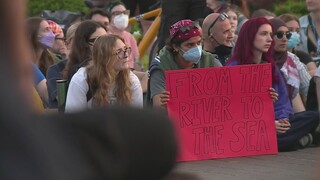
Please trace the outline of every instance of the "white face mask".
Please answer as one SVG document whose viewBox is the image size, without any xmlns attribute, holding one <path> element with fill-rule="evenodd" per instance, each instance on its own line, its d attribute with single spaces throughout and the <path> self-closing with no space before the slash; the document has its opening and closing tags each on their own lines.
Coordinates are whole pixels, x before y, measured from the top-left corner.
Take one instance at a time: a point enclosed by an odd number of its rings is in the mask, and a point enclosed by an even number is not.
<svg viewBox="0 0 320 180">
<path fill-rule="evenodd" d="M 116 28 L 120 30 L 123 30 L 127 28 L 129 20 L 129 16 L 124 14 L 120 14 L 120 15 L 115 16 L 113 20 L 113 23 Z"/>
</svg>

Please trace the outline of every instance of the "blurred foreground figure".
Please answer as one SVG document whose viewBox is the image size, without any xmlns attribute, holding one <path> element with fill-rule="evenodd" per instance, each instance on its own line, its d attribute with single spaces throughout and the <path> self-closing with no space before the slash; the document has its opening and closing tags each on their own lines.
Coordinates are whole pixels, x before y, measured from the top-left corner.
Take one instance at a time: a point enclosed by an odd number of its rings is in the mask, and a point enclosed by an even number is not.
<svg viewBox="0 0 320 180">
<path fill-rule="evenodd" d="M 32 114 L 32 89 L 31 70 L 28 61 L 29 55 L 23 31 L 25 7 L 25 0 L 1 2 L 0 11 L 0 25 L 5 28 L 0 29 L 0 81 L 2 85 L 0 91 L 1 104 L 0 109 L 0 167 L 1 171 L 0 179 L 44 179 L 48 180 L 81 179 L 161 179 L 167 175 L 173 167 L 176 157 L 176 141 L 170 121 L 165 117 L 151 112 L 133 109 L 118 109 L 89 111 L 76 114 L 59 114 L 48 116 L 36 116 Z"/>
</svg>

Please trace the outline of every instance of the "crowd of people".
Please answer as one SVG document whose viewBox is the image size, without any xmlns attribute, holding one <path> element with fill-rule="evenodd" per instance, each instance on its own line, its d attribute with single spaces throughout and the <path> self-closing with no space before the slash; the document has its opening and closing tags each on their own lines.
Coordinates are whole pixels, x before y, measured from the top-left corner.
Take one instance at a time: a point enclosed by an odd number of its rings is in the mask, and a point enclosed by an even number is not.
<svg viewBox="0 0 320 180">
<path fill-rule="evenodd" d="M 310 13 L 299 18 L 292 14 L 284 14 L 277 16 L 272 12 L 262 9 L 257 10 L 252 13 L 252 17 L 245 17 L 235 6 L 224 1 L 214 0 L 183 1 L 173 2 L 162 1 L 163 14 L 159 38 L 161 47 L 158 54 L 152 62 L 148 72 L 141 71 L 139 54 L 136 40 L 127 30 L 130 13 L 124 2 L 116 1 L 110 3 L 106 9 L 92 9 L 85 20 L 74 24 L 67 29 L 66 36 L 56 22 L 38 17 L 29 17 L 26 22 L 28 36 L 32 53 L 29 59 L 34 71 L 34 91 L 37 101 L 42 100 L 43 107 L 37 106 L 39 112 L 46 108 L 58 108 L 58 102 L 56 80 L 63 79 L 69 83 L 67 92 L 65 109 L 66 113 L 73 113 L 96 108 L 116 106 L 129 106 L 141 109 L 149 104 L 156 109 L 166 109 L 166 105 L 170 100 L 170 92 L 166 90 L 166 83 L 165 71 L 169 70 L 203 68 L 212 68 L 224 66 L 237 66 L 247 64 L 255 64 L 272 63 L 272 86 L 269 93 L 274 102 L 275 124 L 278 140 L 278 147 L 280 151 L 294 150 L 320 144 L 319 108 L 320 96 L 320 69 L 316 63 L 320 58 L 320 15 L 320 1 L 307 1 L 306 6 Z M 142 80 L 149 75 L 148 85 Z M 208 13 L 203 11 L 204 6 L 208 8 Z"/>
</svg>

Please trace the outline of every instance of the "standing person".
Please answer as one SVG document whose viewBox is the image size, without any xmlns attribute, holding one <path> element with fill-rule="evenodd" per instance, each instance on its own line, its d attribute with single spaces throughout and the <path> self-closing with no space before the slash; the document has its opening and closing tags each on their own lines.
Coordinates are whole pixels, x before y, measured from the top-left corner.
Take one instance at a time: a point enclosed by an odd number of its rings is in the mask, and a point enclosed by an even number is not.
<svg viewBox="0 0 320 180">
<path fill-rule="evenodd" d="M 158 45 L 159 49 L 160 49 L 165 46 L 167 39 L 169 36 L 169 30 L 171 26 L 172 25 L 177 22 L 184 19 L 189 19 L 194 21 L 200 18 L 204 18 L 206 14 L 205 15 L 206 4 L 206 0 L 174 0 L 176 1 L 168 0 L 162 0 L 161 3 L 162 10 L 161 19 L 161 23 L 158 35 L 159 44 Z"/>
<path fill-rule="evenodd" d="M 278 100 L 274 102 L 275 122 L 275 126 L 277 134 L 278 151 L 284 151 L 295 150 L 300 147 L 305 147 L 311 144 L 313 138 L 318 134 L 314 131 L 319 124 L 319 112 L 304 112 L 293 114 L 293 112 L 288 95 L 285 83 L 278 68 L 276 66 L 273 59 L 272 54 L 274 44 L 273 43 L 273 35 L 272 26 L 268 20 L 263 17 L 249 19 L 243 26 L 240 32 L 235 46 L 233 55 L 229 59 L 228 66 L 251 64 L 271 63 L 272 67 L 272 85 L 278 94 Z M 300 142 L 306 137 L 310 137 L 307 142 Z M 313 137 L 310 133 L 314 135 Z"/>
<path fill-rule="evenodd" d="M 320 1 L 318 0 L 306 0 L 306 3 L 307 9 L 310 13 L 299 18 L 300 24 L 300 28 L 301 34 L 300 32 L 302 44 L 299 48 L 301 50 L 309 54 L 314 58 L 316 58 L 319 56 L 320 48 Z"/>
<path fill-rule="evenodd" d="M 97 39 L 93 46 L 92 60 L 88 66 L 79 69 L 76 74 L 72 78 L 68 89 L 65 112 L 74 112 L 86 110 L 87 108 L 98 107 L 108 107 L 118 105 L 124 106 L 129 105 L 135 107 L 142 108 L 143 104 L 142 95 L 142 89 L 139 80 L 129 68 L 129 57 L 132 49 L 126 45 L 124 39 L 116 35 L 108 35 L 106 36 L 102 36 Z M 87 96 L 91 94 L 91 98 Z"/>
<path fill-rule="evenodd" d="M 181 20 L 174 24 L 170 28 L 170 40 L 168 44 L 160 50 L 159 55 L 155 59 L 150 67 L 150 79 L 149 100 L 151 100 L 154 107 L 161 107 L 166 108 L 166 105 L 169 99 L 169 92 L 165 90 L 165 71 L 169 70 L 186 69 L 200 68 L 209 67 L 217 67 L 222 65 L 213 55 L 202 50 L 202 34 L 201 29 L 198 24 L 190 20 Z"/>
<path fill-rule="evenodd" d="M 70 81 L 72 77 L 77 71 L 80 68 L 86 66 L 91 59 L 92 57 L 91 52 L 92 54 L 92 46 L 95 40 L 100 36 L 107 34 L 106 27 L 101 24 L 91 20 L 87 20 L 82 22 L 81 23 L 78 27 L 75 32 L 74 38 L 68 60 L 66 66 L 63 71 L 63 79 Z"/>
<path fill-rule="evenodd" d="M 309 74 L 306 69 L 305 65 L 301 63 L 298 57 L 291 53 L 287 51 L 287 47 L 288 41 L 292 35 L 283 21 L 277 18 L 269 20 L 272 25 L 274 36 L 274 44 L 275 42 L 273 57 L 276 64 L 280 70 L 282 75 L 284 78 L 288 91 L 289 98 L 292 102 L 294 112 L 298 112 L 305 111 L 305 107 L 309 85 L 309 82 L 311 78 Z"/>
<path fill-rule="evenodd" d="M 45 19 L 38 17 L 32 17 L 27 19 L 27 31 L 29 40 L 32 50 L 33 57 L 32 58 L 33 61 L 45 76 L 48 67 L 56 63 L 52 53 L 48 49 L 52 48 L 55 40 L 55 36 L 51 30 L 49 25 L 47 21 Z"/>
<path fill-rule="evenodd" d="M 159 4 L 160 6 L 160 0 L 122 0 L 122 1 L 130 11 L 131 12 L 130 16 L 134 16 L 145 13 L 152 10 L 154 10 L 150 8 L 154 7 Z M 152 21 L 151 20 L 147 20 L 141 19 L 140 21 L 143 32 L 143 34 L 145 34 L 152 23 Z"/>
<path fill-rule="evenodd" d="M 232 31 L 232 27 L 228 18 L 228 15 L 225 13 L 217 14 L 219 13 L 212 13 L 205 18 L 202 25 L 203 35 L 204 40 L 203 41 L 203 49 L 208 52 L 212 53 L 215 57 L 215 58 L 219 60 L 222 65 L 225 65 L 226 61 L 229 57 L 231 55 L 233 42 L 234 34 Z"/>
<path fill-rule="evenodd" d="M 306 65 L 309 73 L 311 77 L 314 75 L 317 69 L 317 67 L 310 54 L 303 51 L 297 49 L 298 46 L 302 44 L 299 43 L 301 42 L 300 37 L 300 25 L 299 20 L 294 14 L 290 14 L 286 13 L 288 14 L 283 14 L 278 17 L 279 19 L 283 20 L 286 24 L 289 30 L 292 34 L 292 35 L 288 42 L 288 50 L 298 56 L 301 61 L 302 62 Z"/>
<path fill-rule="evenodd" d="M 129 58 L 129 65 L 131 69 L 141 70 L 140 64 L 140 60 L 138 48 L 137 43 L 134 37 L 131 33 L 127 32 L 126 29 L 128 26 L 129 20 L 130 10 L 127 10 L 124 4 L 120 1 L 116 1 L 110 4 L 109 3 L 108 9 L 111 13 L 111 20 L 110 29 L 112 33 L 121 36 L 125 41 L 131 49 L 132 51 Z"/>
</svg>

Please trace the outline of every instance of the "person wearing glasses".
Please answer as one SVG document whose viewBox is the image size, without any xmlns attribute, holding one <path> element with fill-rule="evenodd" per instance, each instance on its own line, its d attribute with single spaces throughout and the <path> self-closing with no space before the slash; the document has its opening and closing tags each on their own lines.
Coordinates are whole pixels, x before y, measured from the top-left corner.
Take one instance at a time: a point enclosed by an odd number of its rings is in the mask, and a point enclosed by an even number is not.
<svg viewBox="0 0 320 180">
<path fill-rule="evenodd" d="M 292 35 L 288 42 L 288 51 L 289 51 L 293 53 L 299 57 L 300 61 L 306 65 L 309 73 L 312 78 L 314 75 L 317 70 L 317 66 L 316 64 L 313 60 L 310 54 L 298 49 L 298 47 L 302 45 L 301 43 L 300 34 L 300 23 L 298 17 L 293 14 L 287 13 L 279 16 L 278 18 L 284 21 L 286 24 L 289 30 L 292 34 Z"/>
<path fill-rule="evenodd" d="M 198 24 L 190 20 L 186 19 L 177 22 L 170 27 L 170 38 L 166 46 L 161 49 L 158 56 L 156 56 L 150 67 L 150 87 L 148 92 L 147 99 L 151 102 L 154 107 L 161 107 L 166 108 L 166 105 L 169 100 L 169 92 L 165 90 L 165 71 L 169 70 L 186 69 L 200 68 L 211 67 L 215 67 L 222 66 L 220 62 L 211 54 L 203 50 L 202 49 L 202 33 L 201 29 Z"/>
<path fill-rule="evenodd" d="M 105 26 L 101 24 L 91 20 L 88 20 L 81 22 L 75 32 L 70 52 L 66 66 L 63 71 L 62 75 L 63 79 L 68 80 L 68 82 L 70 82 L 72 77 L 77 71 L 80 68 L 86 66 L 91 59 L 92 57 L 92 48 L 93 44 L 97 37 L 104 35 L 108 34 L 107 33 Z"/>
<path fill-rule="evenodd" d="M 68 60 L 67 58 L 53 65 L 48 68 L 46 76 L 47 78 L 47 82 L 46 82 L 48 89 L 48 93 L 49 99 L 48 108 L 53 109 L 54 109 L 58 108 L 58 104 L 57 89 L 56 81 L 59 80 L 63 79 L 62 77 L 62 73 L 65 67 Z M 71 48 L 75 33 L 75 32 L 77 28 L 81 22 L 77 22 L 68 27 L 66 34 L 66 41 L 67 53 L 68 55 Z"/>
<path fill-rule="evenodd" d="M 203 41 L 203 46 L 204 50 L 211 53 L 220 61 L 222 65 L 225 65 L 226 61 L 229 57 L 231 55 L 234 36 L 234 32 L 232 31 L 232 27 L 228 18 L 228 15 L 225 13 L 217 14 L 219 13 L 212 13 L 205 18 L 202 25 L 203 35 L 204 40 Z"/>
<path fill-rule="evenodd" d="M 276 128 L 278 149 L 280 151 L 290 151 L 309 146 L 310 144 L 319 142 L 319 132 L 314 131 L 319 124 L 319 112 L 302 112 L 294 114 L 288 94 L 285 81 L 282 77 L 281 73 L 274 61 L 272 52 L 274 47 L 272 26 L 269 20 L 263 17 L 259 17 L 250 19 L 244 24 L 239 33 L 237 42 L 236 42 L 233 53 L 228 61 L 227 66 L 270 63 L 272 68 L 272 86 L 278 94 L 278 98 L 274 103 L 275 127 Z"/>
<path fill-rule="evenodd" d="M 129 65 L 131 69 L 141 70 L 139 54 L 137 43 L 134 37 L 131 33 L 127 32 L 126 29 L 128 26 L 129 20 L 130 10 L 127 10 L 125 4 L 124 4 L 120 1 L 117 1 L 110 3 L 107 9 L 111 12 L 111 18 L 110 29 L 112 33 L 121 36 L 132 50 L 132 53 L 130 54 L 129 61 Z"/>
<path fill-rule="evenodd" d="M 65 42 L 65 37 L 62 28 L 55 22 L 51 20 L 47 20 L 48 23 L 52 31 L 55 36 L 55 39 L 52 47 L 51 50 L 54 53 L 55 57 L 55 62 L 57 63 L 66 58 L 67 52 L 67 50 Z"/>
<path fill-rule="evenodd" d="M 67 95 L 65 111 L 68 113 L 82 111 L 91 108 L 118 106 L 131 106 L 142 109 L 143 105 L 142 90 L 140 82 L 136 75 L 130 70 L 129 63 L 129 57 L 132 49 L 126 45 L 124 39 L 117 35 L 106 35 L 98 38 L 95 42 L 93 46 L 92 59 L 87 66 L 79 69 L 72 79 L 69 86 Z M 87 94 L 91 92 L 91 98 L 87 99 Z"/>
<path fill-rule="evenodd" d="M 274 44 L 275 42 L 273 58 L 276 64 L 280 70 L 285 80 L 286 84 L 288 88 L 289 97 L 292 101 L 294 112 L 298 112 L 305 111 L 305 105 L 307 98 L 309 83 L 311 78 L 309 74 L 306 69 L 306 66 L 301 62 L 297 56 L 292 53 L 288 52 L 287 47 L 288 41 L 292 35 L 285 23 L 285 22 L 277 18 L 275 18 L 270 20 L 273 29 L 274 35 Z"/>
</svg>

